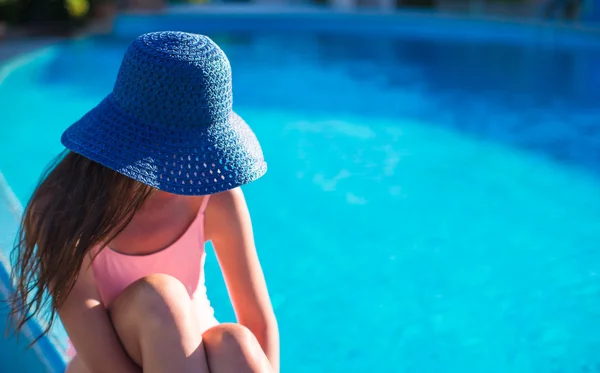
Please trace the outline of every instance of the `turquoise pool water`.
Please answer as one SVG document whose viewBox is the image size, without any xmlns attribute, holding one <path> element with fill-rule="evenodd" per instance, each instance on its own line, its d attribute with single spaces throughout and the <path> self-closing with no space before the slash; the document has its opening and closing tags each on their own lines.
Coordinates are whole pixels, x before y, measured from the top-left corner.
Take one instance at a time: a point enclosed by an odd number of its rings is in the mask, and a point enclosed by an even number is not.
<svg viewBox="0 0 600 373">
<path fill-rule="evenodd" d="M 234 107 L 252 125 L 261 140 L 271 170 L 266 177 L 246 188 L 261 257 L 281 329 L 283 372 L 338 372 L 585 373 L 600 372 L 600 335 L 597 325 L 600 315 L 600 95 L 600 48 L 565 48 L 404 37 L 357 37 L 306 32 L 275 35 L 243 32 L 210 34 L 229 55 L 234 71 Z M 0 85 L 0 168 L 19 199 L 25 202 L 45 164 L 61 149 L 58 139 L 64 128 L 100 100 L 110 90 L 127 39 L 96 37 L 69 42 L 40 52 L 28 63 L 13 70 Z M 210 297 L 220 320 L 234 320 L 215 258 L 210 251 L 206 274 Z"/>
</svg>

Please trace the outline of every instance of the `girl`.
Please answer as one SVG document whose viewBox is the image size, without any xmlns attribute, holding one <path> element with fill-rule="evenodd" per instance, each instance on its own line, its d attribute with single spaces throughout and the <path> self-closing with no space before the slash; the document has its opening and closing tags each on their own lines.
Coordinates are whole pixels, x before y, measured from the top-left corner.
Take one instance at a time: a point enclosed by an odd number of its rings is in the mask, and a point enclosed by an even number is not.
<svg viewBox="0 0 600 373">
<path fill-rule="evenodd" d="M 52 316 L 58 312 L 72 343 L 69 373 L 178 373 L 279 372 L 278 329 L 255 248 L 249 214 L 240 186 L 255 180 L 267 171 L 258 140 L 243 120 L 232 111 L 231 72 L 227 57 L 209 37 L 179 32 L 161 32 L 142 35 L 130 45 L 125 55 L 112 93 L 63 134 L 62 142 L 68 150 L 40 183 L 26 209 L 20 232 L 14 276 L 16 287 L 12 310 L 20 330 L 28 318 L 39 313 L 43 307 L 46 292 L 50 293 Z M 204 284 L 204 243 L 207 239 L 213 242 L 239 324 L 218 324 L 207 299 Z"/>
</svg>

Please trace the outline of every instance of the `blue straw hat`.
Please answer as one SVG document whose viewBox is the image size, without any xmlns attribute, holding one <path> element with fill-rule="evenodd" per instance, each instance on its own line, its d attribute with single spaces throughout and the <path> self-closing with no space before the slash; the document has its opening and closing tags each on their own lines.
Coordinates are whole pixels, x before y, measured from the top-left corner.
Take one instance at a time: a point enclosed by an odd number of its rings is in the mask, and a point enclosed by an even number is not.
<svg viewBox="0 0 600 373">
<path fill-rule="evenodd" d="M 64 132 L 61 140 L 64 146 L 70 150 L 138 181 L 163 191 L 183 195 L 202 195 L 216 193 L 234 188 L 258 179 L 266 172 L 266 166 L 260 145 L 251 129 L 232 109 L 232 89 L 230 64 L 223 51 L 207 36 L 178 32 L 157 32 L 142 35 L 130 45 L 124 56 L 113 91 L 102 102 Z"/>
</svg>

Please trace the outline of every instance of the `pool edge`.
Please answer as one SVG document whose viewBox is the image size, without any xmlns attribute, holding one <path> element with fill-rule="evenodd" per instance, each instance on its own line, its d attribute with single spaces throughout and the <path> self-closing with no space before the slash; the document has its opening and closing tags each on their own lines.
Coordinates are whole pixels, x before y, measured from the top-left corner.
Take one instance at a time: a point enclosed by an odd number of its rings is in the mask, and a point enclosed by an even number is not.
<svg viewBox="0 0 600 373">
<path fill-rule="evenodd" d="M 40 363 L 45 367 L 47 372 L 56 373 L 62 373 L 66 367 L 66 351 L 60 348 L 58 341 L 58 337 L 51 332 L 46 335 L 42 335 L 45 322 L 39 318 L 35 318 L 26 323 L 21 333 L 28 343 L 32 342 L 40 335 L 40 339 L 31 346 Z M 22 207 L 20 203 L 0 171 L 0 200 L 7 206 L 9 215 L 13 217 L 18 224 L 20 214 Z M 10 278 L 11 267 L 9 258 L 0 249 L 0 296 L 6 300 L 14 289 L 11 283 Z"/>
<path fill-rule="evenodd" d="M 118 15 L 114 20 L 112 35 L 129 38 L 148 32 L 170 29 L 192 32 L 249 31 L 269 31 L 276 32 L 299 31 L 329 32 L 343 34 L 352 34 L 429 37 L 441 37 L 462 40 L 476 40 L 482 42 L 506 41 L 513 42 L 529 42 L 541 46 L 586 47 L 600 48 L 600 29 L 583 24 L 573 24 L 537 19 L 504 18 L 496 16 L 480 15 L 464 15 L 446 12 L 424 11 L 375 11 L 363 10 L 357 11 L 335 10 L 311 7 L 262 7 L 209 5 L 207 6 L 172 6 L 161 12 L 129 12 Z"/>
</svg>

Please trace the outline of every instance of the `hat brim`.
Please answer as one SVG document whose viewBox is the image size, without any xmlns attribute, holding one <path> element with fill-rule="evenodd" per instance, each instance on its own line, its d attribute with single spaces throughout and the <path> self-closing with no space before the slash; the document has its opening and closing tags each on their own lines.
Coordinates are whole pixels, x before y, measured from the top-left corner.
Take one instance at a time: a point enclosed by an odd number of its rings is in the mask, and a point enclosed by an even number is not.
<svg viewBox="0 0 600 373">
<path fill-rule="evenodd" d="M 97 106 L 68 128 L 62 135 L 61 142 L 68 149 L 124 175 L 150 186 L 166 192 L 182 195 L 208 195 L 232 189 L 254 181 L 266 173 L 267 167 L 259 142 L 253 132 L 242 118 L 232 111 L 226 121 L 198 126 L 186 126 L 174 124 L 167 126 L 149 123 L 141 123 L 124 112 L 110 94 Z"/>
</svg>

